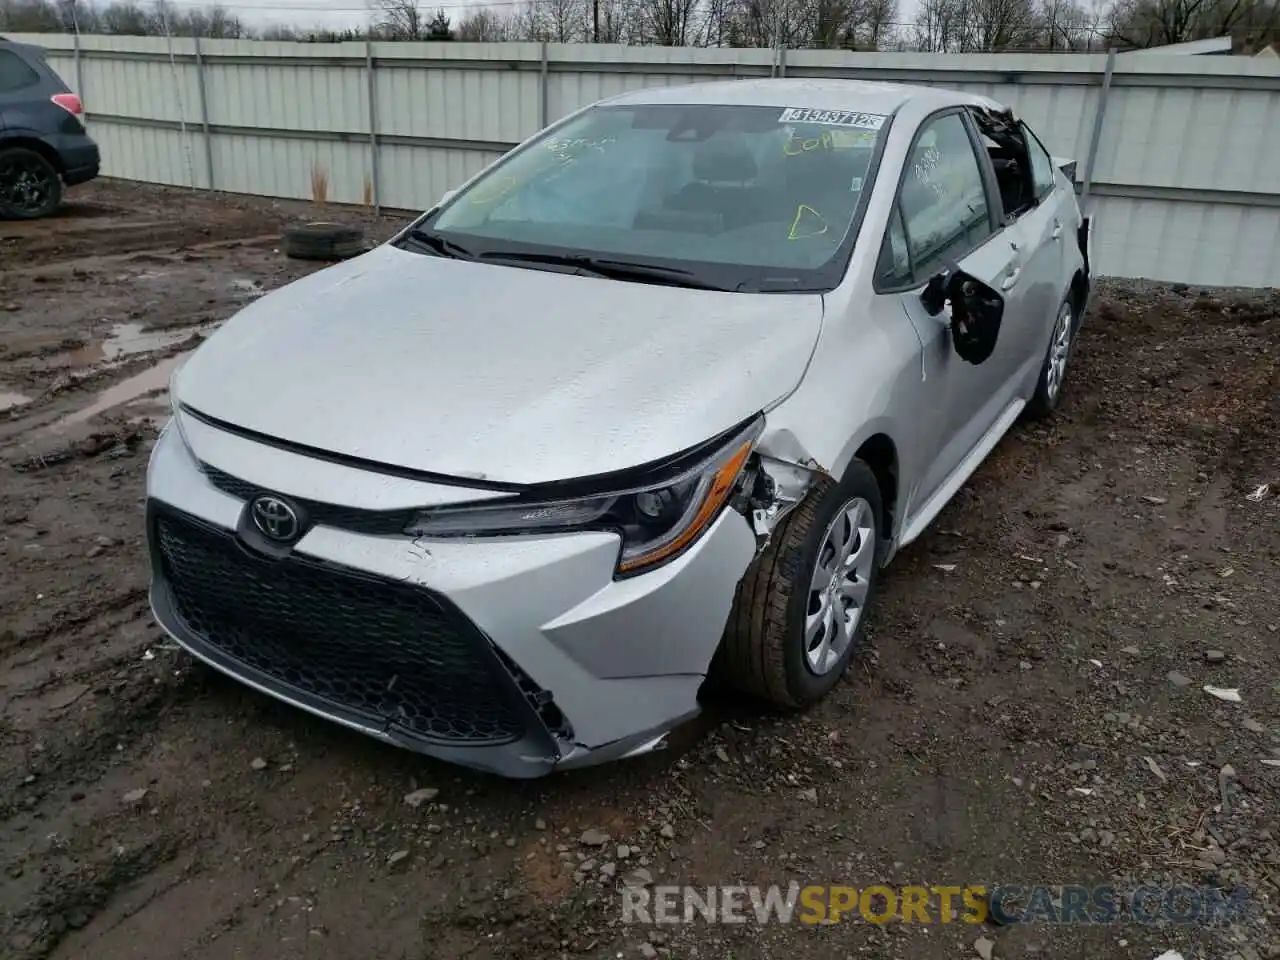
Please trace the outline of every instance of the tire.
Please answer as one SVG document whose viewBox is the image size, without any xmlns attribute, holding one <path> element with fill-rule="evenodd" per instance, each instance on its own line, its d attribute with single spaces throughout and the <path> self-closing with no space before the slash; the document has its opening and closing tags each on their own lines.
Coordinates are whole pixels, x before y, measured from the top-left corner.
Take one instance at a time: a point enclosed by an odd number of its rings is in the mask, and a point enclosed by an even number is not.
<svg viewBox="0 0 1280 960">
<path fill-rule="evenodd" d="M 0 218 L 16 220 L 33 220 L 51 215 L 61 206 L 63 187 L 60 175 L 53 163 L 36 151 L 23 147 L 0 148 Z"/>
<path fill-rule="evenodd" d="M 357 227 L 325 222 L 312 222 L 287 226 L 282 239 L 282 249 L 286 256 L 293 259 L 317 261 L 338 261 L 348 259 L 365 252 L 367 248 L 363 231 Z"/>
<path fill-rule="evenodd" d="M 1033 420 L 1046 419 L 1054 413 L 1060 403 L 1075 342 L 1075 334 L 1078 325 L 1077 308 L 1069 294 L 1059 307 L 1050 341 L 1033 394 L 1024 411 L 1027 418 Z M 1060 356 L 1060 366 L 1055 379 L 1054 366 L 1055 356 Z"/>
<path fill-rule="evenodd" d="M 783 709 L 803 709 L 822 699 L 836 686 L 865 637 L 866 614 L 873 604 L 882 554 L 883 516 L 881 490 L 870 467 L 855 459 L 841 481 L 815 490 L 776 527 L 769 546 L 754 562 L 740 581 L 719 656 L 720 679 L 729 687 Z M 830 667 L 819 673 L 810 665 L 805 629 L 811 601 L 823 592 L 810 589 L 831 526 L 851 502 L 866 504 L 870 535 L 870 564 L 861 611 L 848 642 Z"/>
</svg>

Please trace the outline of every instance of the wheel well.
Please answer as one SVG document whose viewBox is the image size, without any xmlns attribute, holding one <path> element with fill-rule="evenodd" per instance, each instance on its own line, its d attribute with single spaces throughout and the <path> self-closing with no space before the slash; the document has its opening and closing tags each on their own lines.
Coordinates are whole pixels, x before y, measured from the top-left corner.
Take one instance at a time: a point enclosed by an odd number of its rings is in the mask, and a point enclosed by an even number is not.
<svg viewBox="0 0 1280 960">
<path fill-rule="evenodd" d="M 0 139 L 0 150 L 18 147 L 29 149 L 39 154 L 51 163 L 60 176 L 65 172 L 63 163 L 57 151 L 39 139 L 28 137 L 17 136 Z"/>
<path fill-rule="evenodd" d="M 1077 320 L 1080 320 L 1080 313 L 1085 305 L 1088 291 L 1088 282 L 1082 269 L 1078 270 L 1072 278 L 1070 289 L 1071 300 L 1076 313 Z"/>
<path fill-rule="evenodd" d="M 892 536 L 894 518 L 897 506 L 898 484 L 898 468 L 896 447 L 891 439 L 885 434 L 876 434 L 865 441 L 855 454 L 856 458 L 867 464 L 875 476 L 881 493 L 884 514 L 883 519 L 885 537 Z"/>
</svg>

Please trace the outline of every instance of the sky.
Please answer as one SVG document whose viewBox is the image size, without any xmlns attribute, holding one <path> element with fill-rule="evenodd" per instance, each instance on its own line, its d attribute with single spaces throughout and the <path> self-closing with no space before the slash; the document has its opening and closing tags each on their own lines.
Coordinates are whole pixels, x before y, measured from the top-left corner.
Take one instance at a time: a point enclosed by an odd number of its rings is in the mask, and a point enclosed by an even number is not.
<svg viewBox="0 0 1280 960">
<path fill-rule="evenodd" d="M 247 24 L 254 27 L 260 27 L 275 23 L 304 27 L 316 26 L 337 29 L 362 27 L 368 24 L 371 16 L 367 5 L 360 0 L 225 0 L 220 5 L 226 7 Z M 446 0 L 442 4 L 453 19 L 463 15 L 468 5 L 460 0 Z M 190 0 L 177 0 L 176 5 L 202 6 L 204 4 Z"/>
</svg>

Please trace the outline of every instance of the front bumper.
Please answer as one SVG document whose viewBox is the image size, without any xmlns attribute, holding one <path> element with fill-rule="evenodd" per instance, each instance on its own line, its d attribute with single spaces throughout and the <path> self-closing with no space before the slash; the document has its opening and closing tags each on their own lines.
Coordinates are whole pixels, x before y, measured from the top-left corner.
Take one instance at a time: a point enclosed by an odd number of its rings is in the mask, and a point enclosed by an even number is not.
<svg viewBox="0 0 1280 960">
<path fill-rule="evenodd" d="M 612 580 L 618 537 L 604 532 L 464 540 L 413 540 L 380 523 L 403 507 L 459 497 L 459 490 L 376 475 L 256 443 L 184 418 L 184 430 L 166 429 L 156 444 L 148 472 L 148 533 L 152 556 L 152 607 L 157 620 L 176 641 L 208 664 L 266 693 L 380 739 L 458 764 L 519 778 L 640 753 L 661 745 L 667 731 L 697 713 L 697 693 L 726 623 L 736 584 L 754 555 L 755 539 L 742 516 L 727 510 L 693 548 L 658 571 L 620 581 Z M 282 560 L 259 557 L 236 535 L 250 496 L 258 490 L 310 502 L 313 525 Z"/>
</svg>

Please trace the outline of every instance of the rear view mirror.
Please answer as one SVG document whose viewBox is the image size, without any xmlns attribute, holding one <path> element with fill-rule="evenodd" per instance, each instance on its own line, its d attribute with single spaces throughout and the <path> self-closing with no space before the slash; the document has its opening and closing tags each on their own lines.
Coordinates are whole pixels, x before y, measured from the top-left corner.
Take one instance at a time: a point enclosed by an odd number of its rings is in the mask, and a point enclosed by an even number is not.
<svg viewBox="0 0 1280 960">
<path fill-rule="evenodd" d="M 956 268 L 948 268 L 933 276 L 921 293 L 922 304 L 931 316 L 938 316 L 949 303 L 951 308 L 949 319 L 954 349 L 961 360 L 977 365 L 985 361 L 994 351 L 1003 317 L 1004 299 L 1000 293 L 979 279 Z"/>
<path fill-rule="evenodd" d="M 442 206 L 450 200 L 457 192 L 455 189 L 445 190 L 436 205 L 437 207 Z"/>
</svg>

